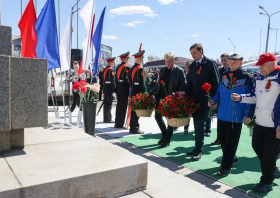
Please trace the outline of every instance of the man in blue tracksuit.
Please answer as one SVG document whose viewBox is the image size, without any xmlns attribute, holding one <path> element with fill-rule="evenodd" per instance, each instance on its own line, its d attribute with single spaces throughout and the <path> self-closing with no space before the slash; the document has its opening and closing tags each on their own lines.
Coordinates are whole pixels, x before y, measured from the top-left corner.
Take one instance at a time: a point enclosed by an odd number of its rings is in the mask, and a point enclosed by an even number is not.
<svg viewBox="0 0 280 198">
<path fill-rule="evenodd" d="M 248 73 L 244 72 L 241 68 L 242 64 L 243 56 L 239 54 L 233 54 L 227 58 L 230 60 L 230 71 L 224 72 L 216 94 L 208 104 L 209 107 L 213 107 L 217 103 L 219 103 L 218 110 L 218 126 L 221 133 L 220 136 L 220 140 L 223 153 L 222 160 L 221 168 L 217 173 L 222 176 L 226 176 L 230 173 L 235 156 L 239 141 L 243 122 L 250 123 L 255 111 L 255 105 L 238 103 L 231 100 L 231 93 L 245 94 L 249 94 L 253 90 L 254 84 L 254 79 Z"/>
</svg>

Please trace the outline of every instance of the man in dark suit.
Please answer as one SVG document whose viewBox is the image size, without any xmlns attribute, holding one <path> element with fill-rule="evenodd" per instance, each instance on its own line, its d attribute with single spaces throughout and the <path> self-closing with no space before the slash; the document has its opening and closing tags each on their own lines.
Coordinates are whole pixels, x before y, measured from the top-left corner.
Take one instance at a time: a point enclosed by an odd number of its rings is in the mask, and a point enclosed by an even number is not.
<svg viewBox="0 0 280 198">
<path fill-rule="evenodd" d="M 228 60 L 229 54 L 225 53 L 224 53 L 220 56 L 221 62 L 223 67 L 219 68 L 220 81 L 221 81 L 221 77 L 222 77 L 224 72 L 229 71 L 229 58 Z M 218 126 L 219 121 L 218 123 L 217 121 L 217 137 L 215 141 L 210 144 L 213 145 L 218 145 L 222 144 L 220 142 L 220 133 L 221 133 L 219 129 L 221 128 L 219 127 Z"/>
<path fill-rule="evenodd" d="M 103 80 L 104 76 L 103 78 L 103 73 L 105 68 L 103 66 L 98 75 L 99 77 L 100 90 L 99 93 L 99 101 L 103 100 L 102 99 L 103 85 L 104 84 Z"/>
<path fill-rule="evenodd" d="M 144 83 L 144 70 L 142 66 L 144 57 L 145 50 L 143 50 L 133 55 L 135 59 L 135 63 L 133 67 L 131 68 L 130 73 L 131 94 L 131 96 L 135 96 L 136 94 L 145 92 L 146 91 Z M 131 113 L 131 117 L 130 128 L 129 133 L 136 134 L 141 134 L 144 133 L 139 130 L 139 121 L 138 123 L 139 118 L 134 110 Z"/>
<path fill-rule="evenodd" d="M 184 90 L 186 86 L 186 76 L 185 78 L 184 70 L 178 66 L 174 64 L 175 54 L 172 52 L 168 52 L 164 55 L 166 67 L 162 68 L 159 73 L 160 79 L 159 77 L 156 86 L 150 91 L 149 95 L 155 95 L 156 97 L 156 109 L 158 108 L 160 100 L 173 93 Z M 173 134 L 174 128 L 174 127 L 168 125 L 166 128 L 166 126 L 161 115 L 156 110 L 155 114 L 155 118 L 158 125 L 161 131 L 162 135 L 161 139 L 157 143 L 160 144 L 162 148 L 169 146 Z M 165 90 L 163 90 L 164 88 L 160 82 L 159 81 L 159 80 L 163 80 L 165 85 Z"/>
<path fill-rule="evenodd" d="M 119 56 L 122 62 L 117 68 L 116 71 L 116 75 L 115 79 L 116 83 L 116 87 L 115 91 L 117 95 L 116 118 L 115 121 L 115 128 L 123 128 L 127 109 L 129 92 L 130 88 L 129 74 L 130 70 L 129 66 L 127 64 L 129 60 L 129 55 L 130 51 Z"/>
<path fill-rule="evenodd" d="M 115 75 L 113 69 L 115 57 L 111 58 L 108 58 L 107 60 L 108 66 L 104 69 L 103 73 L 104 91 L 103 89 L 104 95 L 104 99 L 103 118 L 103 122 L 106 123 L 112 123 L 112 118 L 111 111 L 112 107 L 113 97 L 112 95 L 115 88 Z"/>
<path fill-rule="evenodd" d="M 202 44 L 196 43 L 190 47 L 190 51 L 192 56 L 194 60 L 190 66 L 190 70 L 188 76 L 188 83 L 184 92 L 181 92 L 181 94 L 185 93 L 189 96 L 193 97 L 195 102 L 200 104 L 200 108 L 193 114 L 194 125 L 195 129 L 195 148 L 191 152 L 187 152 L 187 155 L 191 155 L 193 160 L 197 161 L 201 158 L 202 154 L 202 149 L 204 142 L 204 124 L 206 120 L 209 115 L 208 98 L 206 92 L 202 88 L 203 83 L 209 83 L 212 87 L 210 91 L 211 93 L 211 97 L 215 96 L 218 88 L 219 82 L 219 75 L 218 68 L 215 61 L 209 59 L 203 55 L 204 52 Z"/>
</svg>

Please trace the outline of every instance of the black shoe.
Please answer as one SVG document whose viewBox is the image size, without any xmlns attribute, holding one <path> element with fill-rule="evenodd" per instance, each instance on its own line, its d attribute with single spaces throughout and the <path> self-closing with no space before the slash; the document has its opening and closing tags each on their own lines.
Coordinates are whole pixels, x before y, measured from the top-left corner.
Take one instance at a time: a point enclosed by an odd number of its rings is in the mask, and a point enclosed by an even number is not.
<svg viewBox="0 0 280 198">
<path fill-rule="evenodd" d="M 183 133 L 183 134 L 188 135 L 188 129 L 185 129 Z"/>
<path fill-rule="evenodd" d="M 239 161 L 237 157 L 238 156 L 234 156 L 233 163 L 237 163 Z"/>
<path fill-rule="evenodd" d="M 215 141 L 210 144 L 213 145 L 220 145 L 220 143 L 221 145 L 220 140 L 215 140 Z"/>
<path fill-rule="evenodd" d="M 195 152 L 195 148 L 193 151 L 185 153 L 188 155 L 192 155 L 193 156 Z"/>
<path fill-rule="evenodd" d="M 205 135 L 206 137 L 210 137 L 211 136 L 211 132 L 206 132 Z"/>
<path fill-rule="evenodd" d="M 203 153 L 202 151 L 200 152 L 195 152 L 192 158 L 192 159 L 196 161 L 200 160 Z"/>
<path fill-rule="evenodd" d="M 163 141 L 162 145 L 161 143 L 161 148 L 164 148 L 170 146 L 170 143 L 165 141 Z"/>
<path fill-rule="evenodd" d="M 116 126 L 115 124 L 114 128 L 122 128 L 124 127 Z"/>
<path fill-rule="evenodd" d="M 262 193 L 266 193 L 273 190 L 272 186 L 274 185 L 272 184 L 265 184 L 261 182 L 257 184 L 251 189 L 254 191 Z"/>
<path fill-rule="evenodd" d="M 164 142 L 164 137 L 160 137 L 162 138 L 158 141 L 159 146 L 160 145 Z"/>
<path fill-rule="evenodd" d="M 224 177 L 228 176 L 231 172 L 231 169 L 223 168 L 222 168 L 216 173 Z"/>
<path fill-rule="evenodd" d="M 140 130 L 136 130 L 138 131 L 131 131 L 128 133 L 135 134 L 144 134 L 144 132 Z"/>
</svg>

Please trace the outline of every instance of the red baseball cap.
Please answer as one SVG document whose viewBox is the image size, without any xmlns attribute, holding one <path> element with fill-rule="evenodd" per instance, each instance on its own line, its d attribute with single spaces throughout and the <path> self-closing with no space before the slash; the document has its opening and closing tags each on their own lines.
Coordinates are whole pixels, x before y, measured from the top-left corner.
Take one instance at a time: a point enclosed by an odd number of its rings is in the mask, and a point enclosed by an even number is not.
<svg viewBox="0 0 280 198">
<path fill-rule="evenodd" d="M 264 53 L 266 54 L 262 54 L 259 58 L 258 62 L 253 65 L 255 66 L 259 66 L 265 64 L 267 62 L 271 61 L 275 61 L 277 60 L 276 56 L 272 53 Z"/>
</svg>

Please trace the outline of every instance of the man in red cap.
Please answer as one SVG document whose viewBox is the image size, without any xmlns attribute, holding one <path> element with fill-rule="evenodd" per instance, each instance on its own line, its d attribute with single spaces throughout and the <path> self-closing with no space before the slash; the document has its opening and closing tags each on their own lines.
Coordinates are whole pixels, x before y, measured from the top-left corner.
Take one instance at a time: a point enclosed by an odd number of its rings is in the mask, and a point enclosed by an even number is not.
<svg viewBox="0 0 280 198">
<path fill-rule="evenodd" d="M 103 122 L 106 123 L 112 123 L 112 117 L 111 113 L 113 98 L 112 93 L 113 95 L 113 91 L 115 88 L 115 75 L 113 69 L 115 57 L 111 58 L 108 58 L 107 61 L 108 65 L 105 69 L 103 73 L 103 78 L 104 86 L 103 90 L 104 94 L 104 101 L 103 118 Z"/>
<path fill-rule="evenodd" d="M 128 64 L 130 51 L 125 53 L 119 56 L 122 62 L 117 68 L 116 71 L 116 75 L 115 79 L 116 83 L 116 89 L 115 91 L 117 95 L 116 117 L 115 122 L 115 128 L 123 128 L 127 109 L 129 92 L 130 88 L 129 74 L 130 70 Z"/>
<path fill-rule="evenodd" d="M 259 183 L 254 186 L 252 190 L 263 193 L 266 193 L 272 190 L 273 182 L 275 178 L 280 178 L 279 168 L 276 165 L 276 157 L 278 153 L 278 149 L 280 142 L 280 70 L 277 66 L 275 54 L 270 53 L 266 53 L 261 55 L 255 66 L 260 66 L 261 74 L 257 78 L 255 87 L 251 94 L 243 94 L 239 95 L 235 93 L 231 94 L 234 101 L 238 101 L 242 103 L 256 103 L 256 124 L 253 131 L 252 146 L 257 155 L 260 160 L 261 164 L 262 175 Z"/>
<path fill-rule="evenodd" d="M 146 90 L 144 83 L 144 73 L 142 65 L 143 63 L 144 56 L 145 50 L 143 50 L 133 55 L 135 59 L 135 63 L 133 67 L 131 68 L 130 73 L 131 92 L 131 96 L 135 96 L 137 94 L 145 92 Z M 139 118 L 134 110 L 131 113 L 131 117 L 130 128 L 129 133 L 136 134 L 141 134 L 144 133 L 139 130 L 139 121 L 138 123 Z"/>
</svg>

